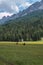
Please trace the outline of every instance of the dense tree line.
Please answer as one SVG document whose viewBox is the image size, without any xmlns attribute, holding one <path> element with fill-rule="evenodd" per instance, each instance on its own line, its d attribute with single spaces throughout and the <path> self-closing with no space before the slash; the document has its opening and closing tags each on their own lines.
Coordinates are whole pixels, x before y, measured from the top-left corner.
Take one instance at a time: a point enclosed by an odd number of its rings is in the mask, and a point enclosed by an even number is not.
<svg viewBox="0 0 43 65">
<path fill-rule="evenodd" d="M 29 14 L 26 16 L 19 18 L 15 20 L 11 20 L 7 23 L 3 25 L 0 25 L 0 41 L 36 41 L 41 40 L 41 39 L 43 36 L 43 11 L 37 12 L 39 11 L 35 12 L 34 12 L 30 14 Z"/>
</svg>

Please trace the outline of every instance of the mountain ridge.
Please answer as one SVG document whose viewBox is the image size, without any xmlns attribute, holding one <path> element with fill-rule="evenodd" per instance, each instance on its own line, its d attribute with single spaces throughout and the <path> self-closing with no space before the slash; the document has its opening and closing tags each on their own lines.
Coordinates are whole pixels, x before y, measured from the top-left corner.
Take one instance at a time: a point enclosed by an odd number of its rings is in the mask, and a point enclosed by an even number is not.
<svg viewBox="0 0 43 65">
<path fill-rule="evenodd" d="M 32 4 L 31 6 L 24 10 L 16 14 L 14 14 L 11 16 L 3 18 L 0 20 L 0 24 L 5 24 L 6 22 L 7 21 L 15 19 L 21 17 L 25 16 L 30 13 L 38 10 L 43 10 L 43 0 L 40 1 L 39 3 L 38 1 Z"/>
</svg>

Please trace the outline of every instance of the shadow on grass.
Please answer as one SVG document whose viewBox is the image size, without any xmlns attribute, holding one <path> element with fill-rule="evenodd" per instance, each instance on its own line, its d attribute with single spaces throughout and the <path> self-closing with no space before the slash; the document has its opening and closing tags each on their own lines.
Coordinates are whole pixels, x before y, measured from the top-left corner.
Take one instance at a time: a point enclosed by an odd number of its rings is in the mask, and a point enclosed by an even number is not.
<svg viewBox="0 0 43 65">
<path fill-rule="evenodd" d="M 21 61 L 16 61 L 16 63 L 14 64 L 19 65 L 23 65 L 25 64 Z"/>
<path fill-rule="evenodd" d="M 7 61 L 5 58 L 1 57 L 0 58 L 0 62 L 1 60 L 4 64 L 5 62 L 5 65 L 24 65 L 23 62 L 19 61 L 11 62 L 12 61 Z"/>
</svg>

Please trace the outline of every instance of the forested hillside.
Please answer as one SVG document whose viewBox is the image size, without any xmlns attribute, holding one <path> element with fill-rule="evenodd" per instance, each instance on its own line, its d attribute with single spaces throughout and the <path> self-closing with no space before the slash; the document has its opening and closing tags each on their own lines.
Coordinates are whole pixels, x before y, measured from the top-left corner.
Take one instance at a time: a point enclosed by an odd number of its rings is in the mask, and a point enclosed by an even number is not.
<svg viewBox="0 0 43 65">
<path fill-rule="evenodd" d="M 4 25 L 0 25 L 0 41 L 36 41 L 41 40 L 42 37 L 43 39 L 43 10 L 39 10 L 41 11 L 36 11 L 29 14 L 25 16 L 21 17 L 17 19 L 8 21 L 9 22 Z"/>
</svg>

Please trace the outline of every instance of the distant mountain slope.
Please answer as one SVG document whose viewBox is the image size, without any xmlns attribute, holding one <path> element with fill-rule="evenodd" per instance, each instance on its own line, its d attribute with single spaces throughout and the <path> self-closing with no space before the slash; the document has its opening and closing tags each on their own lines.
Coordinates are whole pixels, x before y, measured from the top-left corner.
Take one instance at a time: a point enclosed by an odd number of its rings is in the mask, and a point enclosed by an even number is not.
<svg viewBox="0 0 43 65">
<path fill-rule="evenodd" d="M 0 20 L 0 24 L 4 24 L 7 23 L 7 20 L 8 22 L 10 17 L 9 16 L 5 17 L 5 16 L 1 19 Z"/>
<path fill-rule="evenodd" d="M 0 26 L 0 41 L 28 41 L 35 40 L 33 41 L 41 40 L 41 39 L 43 36 L 43 10 L 39 10 L 41 11 L 35 11 L 22 17 L 20 17 L 16 19 L 8 21 L 9 22 L 5 24 Z"/>
<path fill-rule="evenodd" d="M 5 17 L 0 20 L 0 24 L 5 24 L 6 22 L 7 21 L 15 19 L 21 17 L 25 16 L 30 13 L 38 10 L 38 11 L 43 10 L 43 0 L 39 1 L 41 2 L 36 2 L 31 5 L 31 6 L 24 10 L 18 13 L 11 16 L 12 17 L 6 17 L 8 18 Z"/>
<path fill-rule="evenodd" d="M 13 19 L 20 17 L 22 17 L 30 13 L 38 10 L 38 11 L 43 10 L 43 0 L 39 1 L 41 2 L 36 2 L 34 3 L 29 7 L 21 12 L 19 12 L 19 13 L 15 15 L 15 14 L 12 16 L 10 17 Z"/>
</svg>

